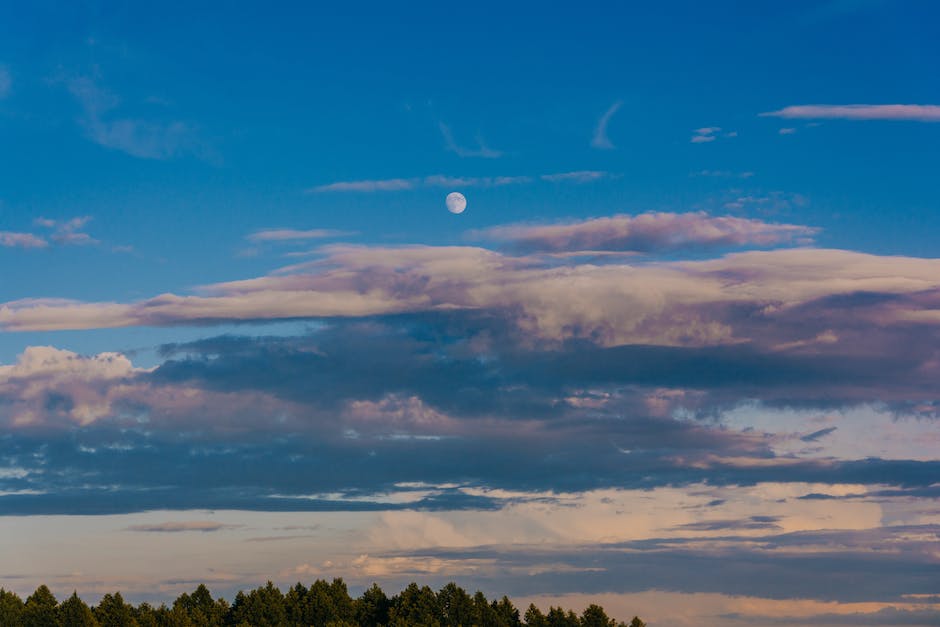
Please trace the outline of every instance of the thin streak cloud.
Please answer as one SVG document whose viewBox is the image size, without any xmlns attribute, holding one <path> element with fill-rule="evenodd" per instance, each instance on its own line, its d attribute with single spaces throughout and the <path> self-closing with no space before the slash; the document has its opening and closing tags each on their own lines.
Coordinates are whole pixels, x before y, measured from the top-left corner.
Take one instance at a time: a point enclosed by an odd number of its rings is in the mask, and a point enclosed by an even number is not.
<svg viewBox="0 0 940 627">
<path fill-rule="evenodd" d="M 610 106 L 599 119 L 591 141 L 591 146 L 597 149 L 608 150 L 613 150 L 615 146 L 610 139 L 608 135 L 608 128 L 610 120 L 614 115 L 622 106 L 622 101 L 617 101 Z"/>
<path fill-rule="evenodd" d="M 856 120 L 887 120 L 933 122 L 940 122 L 940 105 L 886 104 L 882 105 L 862 104 L 849 104 L 847 105 L 807 105 L 789 106 L 776 111 L 761 113 L 760 117 L 776 117 L 790 119 L 833 119 Z"/>
<path fill-rule="evenodd" d="M 498 158 L 503 155 L 502 151 L 495 150 L 486 145 L 482 137 L 477 136 L 476 140 L 477 148 L 472 149 L 462 146 L 457 143 L 449 126 L 441 122 L 439 128 L 445 143 L 445 148 L 461 157 L 474 157 L 492 159 Z"/>
</svg>

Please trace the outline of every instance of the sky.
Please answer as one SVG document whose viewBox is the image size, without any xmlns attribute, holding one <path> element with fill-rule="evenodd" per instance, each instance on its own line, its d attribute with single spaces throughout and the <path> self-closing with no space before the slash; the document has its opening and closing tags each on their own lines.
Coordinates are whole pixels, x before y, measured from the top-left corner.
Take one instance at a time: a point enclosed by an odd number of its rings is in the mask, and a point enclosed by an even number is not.
<svg viewBox="0 0 940 627">
<path fill-rule="evenodd" d="M 25 596 L 43 582 L 61 597 L 75 589 L 90 602 L 118 588 L 129 600 L 167 601 L 203 582 L 221 596 L 261 584 L 343 577 L 357 593 L 375 581 L 392 593 L 413 580 L 439 588 L 450 580 L 525 604 L 602 605 L 621 621 L 638 614 L 655 627 L 730 625 L 936 625 L 940 623 L 940 193 L 939 7 L 931 1 L 822 0 L 748 3 L 349 3 L 333 6 L 101 2 L 8 4 L 0 8 L 0 584 Z M 467 210 L 453 215 L 444 204 L 451 191 L 466 195 Z"/>
</svg>

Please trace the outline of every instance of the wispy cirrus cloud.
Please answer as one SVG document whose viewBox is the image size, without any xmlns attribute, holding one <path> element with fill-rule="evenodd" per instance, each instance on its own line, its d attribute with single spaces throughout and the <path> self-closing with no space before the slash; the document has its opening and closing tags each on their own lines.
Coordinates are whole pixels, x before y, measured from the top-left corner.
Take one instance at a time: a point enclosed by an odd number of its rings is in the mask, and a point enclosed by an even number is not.
<svg viewBox="0 0 940 627">
<path fill-rule="evenodd" d="M 535 181 L 536 177 L 525 175 L 473 177 L 442 175 L 430 175 L 423 177 L 380 179 L 336 182 L 309 188 L 306 193 L 345 192 L 373 192 L 404 191 L 423 188 L 499 187 L 509 185 L 529 184 Z M 576 171 L 538 175 L 537 179 L 548 182 L 562 182 L 585 183 L 615 176 L 608 172 L 602 171 L 580 170 Z"/>
<path fill-rule="evenodd" d="M 120 117 L 114 113 L 121 104 L 121 99 L 114 93 L 102 87 L 92 77 L 81 76 L 66 80 L 67 89 L 83 109 L 79 121 L 88 139 L 104 147 L 122 152 L 138 158 L 164 160 L 186 153 L 205 156 L 204 146 L 198 141 L 191 125 L 179 120 L 155 120 L 136 117 Z"/>
<path fill-rule="evenodd" d="M 365 192 L 388 191 L 397 191 L 413 189 L 419 179 L 406 179 L 396 178 L 394 179 L 360 180 L 354 181 L 342 181 L 318 186 L 307 190 L 309 192 Z"/>
<path fill-rule="evenodd" d="M 611 119 L 623 105 L 623 101 L 616 101 L 602 114 L 598 121 L 593 134 L 591 142 L 591 146 L 597 149 L 608 150 L 613 150 L 615 146 L 610 139 L 608 135 L 608 127 Z"/>
<path fill-rule="evenodd" d="M 284 242 L 322 239 L 342 236 L 351 234 L 351 232 L 331 229 L 310 229 L 306 230 L 290 229 L 281 229 L 274 228 L 270 229 L 264 229 L 251 233 L 246 237 L 249 241 L 258 242 Z"/>
<path fill-rule="evenodd" d="M 8 97 L 10 93 L 12 85 L 12 79 L 8 68 L 4 65 L 0 65 L 0 101 Z"/>
<path fill-rule="evenodd" d="M 530 252 L 611 251 L 649 252 L 694 247 L 737 246 L 751 245 L 766 246 L 800 241 L 808 242 L 818 229 L 799 225 L 770 223 L 759 220 L 727 216 L 709 216 L 703 212 L 679 214 L 652 212 L 634 216 L 625 214 L 564 224 L 544 225 L 512 225 L 495 227 L 475 233 L 480 237 L 508 243 L 522 250 Z"/>
<path fill-rule="evenodd" d="M 489 147 L 480 136 L 476 137 L 477 148 L 467 148 L 457 143 L 450 127 L 442 122 L 439 125 L 439 129 L 444 140 L 445 147 L 448 151 L 452 152 L 461 157 L 474 157 L 490 159 L 495 159 L 502 156 L 503 152 Z"/>
<path fill-rule="evenodd" d="M 585 183 L 608 178 L 612 176 L 608 171 L 586 170 L 575 171 L 541 175 L 539 178 L 544 181 L 553 182 L 564 182 Z"/>
<path fill-rule="evenodd" d="M 871 104 L 823 105 L 801 105 L 789 106 L 776 111 L 761 113 L 760 117 L 776 117 L 790 119 L 833 119 L 856 120 L 888 120 L 930 122 L 940 122 L 940 105 L 886 104 L 879 105 Z"/>
</svg>

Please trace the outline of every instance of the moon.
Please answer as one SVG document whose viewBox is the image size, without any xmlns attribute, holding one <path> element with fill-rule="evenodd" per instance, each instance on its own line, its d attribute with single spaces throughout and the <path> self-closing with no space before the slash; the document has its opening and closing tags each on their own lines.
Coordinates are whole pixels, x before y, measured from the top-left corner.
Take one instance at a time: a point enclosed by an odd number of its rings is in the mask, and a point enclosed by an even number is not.
<svg viewBox="0 0 940 627">
<path fill-rule="evenodd" d="M 446 197 L 445 203 L 448 210 L 453 214 L 460 214 L 467 208 L 467 201 L 465 196 L 459 192 L 451 192 Z"/>
</svg>

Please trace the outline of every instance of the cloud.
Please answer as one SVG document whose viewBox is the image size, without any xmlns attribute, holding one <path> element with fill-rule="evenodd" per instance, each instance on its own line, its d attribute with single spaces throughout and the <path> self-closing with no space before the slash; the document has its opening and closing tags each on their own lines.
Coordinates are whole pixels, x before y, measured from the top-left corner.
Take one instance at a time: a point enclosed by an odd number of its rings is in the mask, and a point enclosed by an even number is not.
<svg viewBox="0 0 940 627">
<path fill-rule="evenodd" d="M 610 177 L 610 173 L 603 171 L 579 170 L 581 171 L 575 171 L 560 173 L 540 175 L 540 178 L 545 181 L 552 182 L 566 182 L 583 183 L 590 182 Z"/>
<path fill-rule="evenodd" d="M 730 138 L 737 137 L 738 133 L 735 131 L 727 131 L 722 133 L 721 127 L 703 127 L 694 130 L 690 140 L 691 143 L 706 143 L 711 142 L 720 137 Z"/>
<path fill-rule="evenodd" d="M 209 532 L 213 532 L 233 527 L 236 525 L 229 525 L 211 521 L 185 521 L 183 522 L 168 522 L 148 524 L 132 525 L 125 529 L 129 531 L 165 533 L 176 533 L 188 531 Z"/>
<path fill-rule="evenodd" d="M 55 243 L 61 245 L 76 245 L 80 246 L 89 245 L 96 245 L 101 242 L 88 234 L 80 230 L 91 220 L 91 216 L 81 216 L 65 220 L 57 220 L 41 217 L 34 220 L 34 225 L 44 228 L 52 230 L 52 234 L 48 237 Z"/>
<path fill-rule="evenodd" d="M 796 241 L 806 241 L 816 233 L 817 229 L 791 224 L 774 224 L 756 220 L 729 216 L 715 217 L 699 212 L 682 214 L 668 213 L 647 213 L 634 216 L 624 214 L 566 224 L 546 225 L 514 225 L 494 227 L 476 234 L 481 238 L 510 243 L 514 247 L 529 252 L 593 251 L 600 250 L 650 252 L 700 247 L 757 245 L 767 246 Z"/>
<path fill-rule="evenodd" d="M 536 178 L 524 175 L 475 177 L 439 175 L 430 175 L 422 177 L 337 182 L 318 186 L 308 189 L 308 193 L 337 192 L 367 192 L 400 191 L 427 188 L 497 187 L 532 183 Z M 562 182 L 585 183 L 611 177 L 609 172 L 581 170 L 569 172 L 545 174 L 537 177 L 544 181 L 558 183 Z"/>
<path fill-rule="evenodd" d="M 43 238 L 33 234 L 20 232 L 0 231 L 0 246 L 14 248 L 45 248 L 49 246 L 48 241 Z"/>
<path fill-rule="evenodd" d="M 940 122 L 940 105 L 930 105 L 888 104 L 883 105 L 861 104 L 850 104 L 848 105 L 807 105 L 789 106 L 779 110 L 759 114 L 763 117 L 778 117 L 790 119 L 834 119 L 857 120 L 895 120 L 929 122 Z"/>
<path fill-rule="evenodd" d="M 610 106 L 599 119 L 591 141 L 591 146 L 598 149 L 609 150 L 616 148 L 608 136 L 608 126 L 611 119 L 614 115 L 622 106 L 622 101 L 617 101 Z"/>
<path fill-rule="evenodd" d="M 445 143 L 445 148 L 461 157 L 476 157 L 490 159 L 500 158 L 503 154 L 502 151 L 495 150 L 488 147 L 480 136 L 476 137 L 477 148 L 473 149 L 469 149 L 461 146 L 455 141 L 453 134 L 449 126 L 441 122 L 439 128 Z"/>
<path fill-rule="evenodd" d="M 312 188 L 307 191 L 314 192 L 364 192 L 387 191 L 396 191 L 413 189 L 415 185 L 414 179 L 385 179 L 379 180 L 342 181 L 323 185 Z"/>
<path fill-rule="evenodd" d="M 350 232 L 327 229 L 314 229 L 306 230 L 284 229 L 263 229 L 247 235 L 248 240 L 256 242 L 274 242 L 321 239 L 347 235 Z"/>
<path fill-rule="evenodd" d="M 186 123 L 178 120 L 160 121 L 127 117 L 116 117 L 114 111 L 121 105 L 121 99 L 111 92 L 101 87 L 90 77 L 77 77 L 66 81 L 67 89 L 83 109 L 80 123 L 89 139 L 99 145 L 140 158 L 164 160 L 186 153 L 200 155 L 206 152 L 196 139 L 194 129 Z"/>
<path fill-rule="evenodd" d="M 12 85 L 12 80 L 8 69 L 6 66 L 0 65 L 0 101 L 8 97 L 10 93 Z"/>
<path fill-rule="evenodd" d="M 726 170 L 713 170 L 705 169 L 691 174 L 690 176 L 712 177 L 719 178 L 738 178 L 745 179 L 753 177 L 754 173 L 750 171 L 735 172 Z"/>
</svg>

